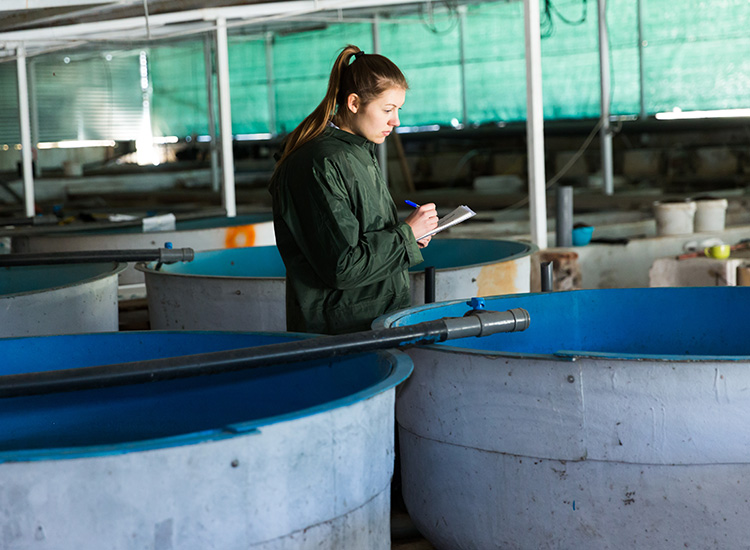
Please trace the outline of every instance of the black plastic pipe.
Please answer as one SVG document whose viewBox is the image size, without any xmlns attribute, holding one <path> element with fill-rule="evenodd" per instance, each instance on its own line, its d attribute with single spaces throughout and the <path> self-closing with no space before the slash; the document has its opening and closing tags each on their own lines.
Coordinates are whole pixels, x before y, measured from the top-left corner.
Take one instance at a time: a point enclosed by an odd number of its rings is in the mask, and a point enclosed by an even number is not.
<svg viewBox="0 0 750 550">
<path fill-rule="evenodd" d="M 432 344 L 451 339 L 490 335 L 495 333 L 523 331 L 530 325 L 529 313 L 519 308 L 501 312 L 485 311 L 473 311 L 460 318 L 446 318 L 406 326 L 359 332 L 345 335 L 325 336 L 262 346 L 132 362 L 0 376 L 0 398 L 7 398 L 135 384 L 230 372 L 293 362 L 321 359 L 382 349 Z"/>
<path fill-rule="evenodd" d="M 71 264 L 80 263 L 157 261 L 166 264 L 191 261 L 194 259 L 194 250 L 190 248 L 160 248 L 156 249 L 104 250 L 37 253 L 16 253 L 0 255 L 0 267 Z"/>
<path fill-rule="evenodd" d="M 553 271 L 553 263 L 554 262 L 550 261 L 540 263 L 541 269 L 541 292 L 550 292 L 554 290 Z"/>
<path fill-rule="evenodd" d="M 425 268 L 424 294 L 424 299 L 425 303 L 434 303 L 436 294 L 435 289 L 435 266 L 429 266 Z"/>
</svg>

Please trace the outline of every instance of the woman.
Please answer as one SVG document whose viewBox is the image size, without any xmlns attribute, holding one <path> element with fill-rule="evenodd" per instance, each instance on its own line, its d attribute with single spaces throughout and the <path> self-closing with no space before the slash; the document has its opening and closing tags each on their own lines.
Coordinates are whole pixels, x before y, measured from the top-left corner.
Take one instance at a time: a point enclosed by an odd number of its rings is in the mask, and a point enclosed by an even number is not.
<svg viewBox="0 0 750 550">
<path fill-rule="evenodd" d="M 277 245 L 287 269 L 286 309 L 288 331 L 336 334 L 369 329 L 371 321 L 379 315 L 410 306 L 408 267 L 422 262 L 421 247 L 427 246 L 429 239 L 415 240 L 437 226 L 437 215 L 434 203 L 418 207 L 404 222 L 398 223 L 396 209 L 380 171 L 375 154 L 375 144 L 382 143 L 399 123 L 398 110 L 402 107 L 408 85 L 401 71 L 385 57 L 360 51 L 356 46 L 348 45 L 339 55 L 332 70 L 326 95 L 322 102 L 287 138 L 269 188 L 273 198 L 274 223 Z"/>
</svg>

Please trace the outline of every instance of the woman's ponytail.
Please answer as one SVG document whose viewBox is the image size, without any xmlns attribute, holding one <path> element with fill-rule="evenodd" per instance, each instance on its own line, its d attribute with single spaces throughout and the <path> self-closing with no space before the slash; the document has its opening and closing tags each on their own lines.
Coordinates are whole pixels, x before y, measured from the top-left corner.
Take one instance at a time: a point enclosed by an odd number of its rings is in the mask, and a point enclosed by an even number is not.
<svg viewBox="0 0 750 550">
<path fill-rule="evenodd" d="M 295 150 L 322 133 L 334 113 L 337 102 L 342 74 L 348 68 L 351 58 L 361 50 L 357 46 L 347 45 L 338 56 L 331 71 L 327 91 L 325 97 L 312 113 L 305 118 L 289 135 L 284 141 L 282 155 L 277 165 L 279 165 Z"/>
</svg>

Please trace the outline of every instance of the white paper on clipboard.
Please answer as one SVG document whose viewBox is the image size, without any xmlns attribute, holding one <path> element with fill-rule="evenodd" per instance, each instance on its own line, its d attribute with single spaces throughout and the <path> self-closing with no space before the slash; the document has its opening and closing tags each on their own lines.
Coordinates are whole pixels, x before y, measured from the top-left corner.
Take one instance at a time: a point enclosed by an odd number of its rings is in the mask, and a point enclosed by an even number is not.
<svg viewBox="0 0 750 550">
<path fill-rule="evenodd" d="M 476 213 L 468 207 L 464 205 L 461 205 L 445 216 L 439 219 L 437 227 L 433 230 L 416 239 L 419 240 L 423 239 L 427 237 L 432 236 L 448 228 L 458 224 L 476 215 Z"/>
</svg>

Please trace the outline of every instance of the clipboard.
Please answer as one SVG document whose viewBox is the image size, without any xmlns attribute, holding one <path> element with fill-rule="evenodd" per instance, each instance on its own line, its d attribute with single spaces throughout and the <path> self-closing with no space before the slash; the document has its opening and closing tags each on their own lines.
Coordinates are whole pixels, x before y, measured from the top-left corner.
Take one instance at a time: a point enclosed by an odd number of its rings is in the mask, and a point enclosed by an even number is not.
<svg viewBox="0 0 750 550">
<path fill-rule="evenodd" d="M 476 215 L 476 213 L 468 207 L 464 205 L 460 205 L 447 215 L 439 219 L 437 227 L 429 232 L 416 239 L 417 241 L 434 235 L 466 220 Z"/>
</svg>

